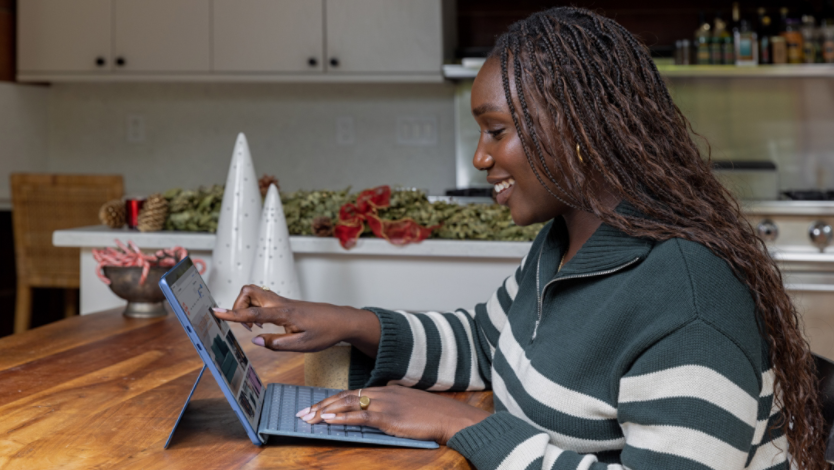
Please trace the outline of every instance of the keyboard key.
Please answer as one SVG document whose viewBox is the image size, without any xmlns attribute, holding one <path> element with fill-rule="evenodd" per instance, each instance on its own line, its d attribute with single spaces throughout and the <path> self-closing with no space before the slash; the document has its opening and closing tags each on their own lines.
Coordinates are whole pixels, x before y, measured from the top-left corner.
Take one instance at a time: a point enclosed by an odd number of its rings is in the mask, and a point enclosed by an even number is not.
<svg viewBox="0 0 834 470">
<path fill-rule="evenodd" d="M 347 425 L 345 426 L 344 426 L 346 431 L 351 432 L 360 432 L 361 434 L 361 427 L 359 426 L 351 425 Z"/>
<path fill-rule="evenodd" d="M 320 424 L 311 425 L 312 431 L 313 434 L 322 435 L 328 435 L 328 426 L 330 425 L 323 423 L 318 423 Z"/>
<path fill-rule="evenodd" d="M 360 432 L 350 432 L 350 431 L 346 433 L 347 437 L 350 437 L 362 439 L 364 438 L 362 433 Z"/>
<path fill-rule="evenodd" d="M 312 389 L 313 394 L 312 395 L 312 403 L 318 403 L 328 397 L 328 396 L 325 389 L 313 388 L 315 389 Z"/>
<path fill-rule="evenodd" d="M 384 432 L 376 428 L 374 428 L 366 426 L 362 426 L 361 429 L 362 432 L 368 434 L 384 434 Z"/>
<path fill-rule="evenodd" d="M 330 425 L 330 435 L 343 436 L 345 436 L 345 426 L 341 425 Z"/>
</svg>

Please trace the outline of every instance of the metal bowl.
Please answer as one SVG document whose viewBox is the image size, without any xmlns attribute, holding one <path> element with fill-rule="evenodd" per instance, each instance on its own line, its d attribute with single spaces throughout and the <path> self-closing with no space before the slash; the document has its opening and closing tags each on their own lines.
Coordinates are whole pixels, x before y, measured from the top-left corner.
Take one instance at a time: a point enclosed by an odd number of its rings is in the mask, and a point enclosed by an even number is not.
<svg viewBox="0 0 834 470">
<path fill-rule="evenodd" d="M 142 267 L 126 267 L 104 266 L 103 271 L 105 276 L 111 281 L 110 288 L 117 296 L 129 302 L 123 313 L 126 316 L 138 318 L 150 318 L 166 316 L 167 312 L 164 306 L 165 297 L 158 285 L 160 279 L 168 269 L 163 267 L 152 267 L 143 285 L 139 284 L 142 272 Z"/>
</svg>

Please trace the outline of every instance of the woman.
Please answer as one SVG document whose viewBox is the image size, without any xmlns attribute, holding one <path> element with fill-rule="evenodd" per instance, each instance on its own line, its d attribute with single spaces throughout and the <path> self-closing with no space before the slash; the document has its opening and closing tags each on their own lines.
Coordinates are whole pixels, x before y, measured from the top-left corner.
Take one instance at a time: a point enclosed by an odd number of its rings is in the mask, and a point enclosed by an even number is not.
<svg viewBox="0 0 834 470">
<path fill-rule="evenodd" d="M 673 102 L 645 47 L 617 23 L 580 8 L 555 8 L 514 24 L 500 39 L 476 79 L 472 91 L 472 112 L 482 131 L 473 162 L 495 186 L 499 203 L 508 205 L 515 223 L 522 225 L 552 220 L 538 236 L 526 258 L 486 304 L 449 313 L 411 314 L 372 308 L 362 310 L 289 300 L 251 286 L 244 288 L 232 311 L 218 310 L 217 317 L 240 322 L 269 322 L 285 326 L 288 334 L 257 336 L 253 342 L 274 350 L 317 351 L 346 340 L 356 348 L 351 364 L 351 389 L 299 412 L 304 421 L 375 426 L 393 435 L 435 440 L 459 451 L 479 468 L 755 469 L 778 468 L 822 469 L 822 424 L 809 349 L 799 330 L 797 314 L 783 288 L 779 271 L 744 219 L 731 195 L 717 182 L 690 135 L 688 123 Z M 496 412 L 492 414 L 423 390 L 474 390 L 492 388 Z M 371 399 L 366 411 L 360 408 L 357 390 Z"/>
</svg>

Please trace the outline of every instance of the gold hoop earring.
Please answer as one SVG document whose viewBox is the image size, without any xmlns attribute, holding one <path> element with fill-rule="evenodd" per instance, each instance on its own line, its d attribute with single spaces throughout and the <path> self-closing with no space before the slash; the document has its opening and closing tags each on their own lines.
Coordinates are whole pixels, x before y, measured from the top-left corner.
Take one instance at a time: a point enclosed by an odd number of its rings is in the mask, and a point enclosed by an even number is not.
<svg viewBox="0 0 834 470">
<path fill-rule="evenodd" d="M 584 161 L 581 155 L 579 142 L 578 144 L 577 142 L 576 148 L 576 152 L 579 159 L 580 163 L 584 163 Z"/>
</svg>

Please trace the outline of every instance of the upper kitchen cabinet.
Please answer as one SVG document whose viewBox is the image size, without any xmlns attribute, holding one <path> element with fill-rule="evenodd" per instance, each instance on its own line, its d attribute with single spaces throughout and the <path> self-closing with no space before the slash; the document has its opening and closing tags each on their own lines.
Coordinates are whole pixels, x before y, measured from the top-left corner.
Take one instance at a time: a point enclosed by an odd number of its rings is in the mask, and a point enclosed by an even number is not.
<svg viewBox="0 0 834 470">
<path fill-rule="evenodd" d="M 268 73 L 292 72 L 297 73 L 321 73 L 324 69 L 324 9 L 323 0 L 214 0 L 213 17 L 213 70 L 217 72 L 239 73 L 243 72 Z"/>
<path fill-rule="evenodd" d="M 372 74 L 396 74 L 417 73 L 438 74 L 443 64 L 443 25 L 442 2 L 438 0 L 325 0 L 327 43 L 327 69 L 329 73 Z"/>
<path fill-rule="evenodd" d="M 93 74 L 111 71 L 111 61 L 112 0 L 22 0 L 17 3 L 18 13 L 18 74 L 36 73 Z"/>
<path fill-rule="evenodd" d="M 211 60 L 210 45 L 211 0 L 114 0 L 114 25 L 113 32 L 114 70 L 119 73 L 209 73 Z"/>
<path fill-rule="evenodd" d="M 18 21 L 19 55 L 18 81 L 190 81 L 397 82 L 441 82 L 444 57 L 450 56 L 454 34 L 454 0 L 20 0 L 20 13 Z"/>
</svg>

